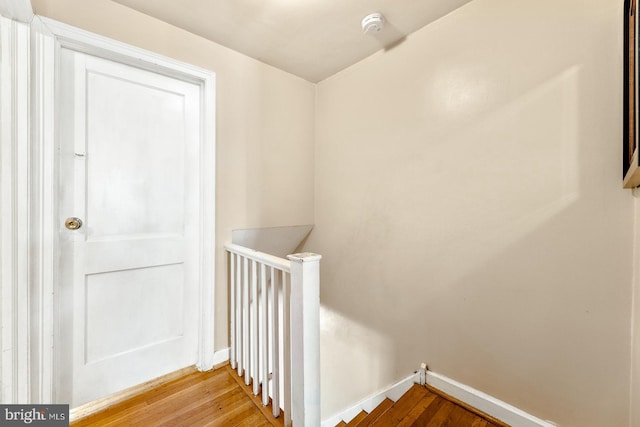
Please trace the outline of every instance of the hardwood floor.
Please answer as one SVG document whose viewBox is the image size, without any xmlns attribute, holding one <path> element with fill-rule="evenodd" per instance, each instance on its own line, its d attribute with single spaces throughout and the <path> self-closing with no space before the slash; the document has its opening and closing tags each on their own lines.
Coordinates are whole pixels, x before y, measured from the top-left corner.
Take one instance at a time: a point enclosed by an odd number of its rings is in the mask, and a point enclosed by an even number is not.
<svg viewBox="0 0 640 427">
<path fill-rule="evenodd" d="M 161 385 L 151 390 L 121 402 L 109 408 L 71 423 L 74 427 L 89 426 L 142 426 L 149 427 L 172 426 L 257 426 L 283 426 L 283 415 L 276 419 L 271 416 L 270 407 L 264 408 L 259 400 L 255 398 L 228 365 L 208 372 L 195 372 Z"/>
<path fill-rule="evenodd" d="M 260 400 L 227 364 L 209 372 L 195 372 L 154 385 L 150 390 L 114 404 L 108 408 L 72 422 L 70 426 L 138 426 L 151 427 L 174 426 L 178 427 L 219 426 L 245 426 L 258 427 L 269 426 L 284 427 L 283 415 L 276 419 L 271 415 L 271 407 L 263 407 Z M 396 402 L 386 399 L 370 413 L 362 412 L 348 423 L 341 422 L 338 426 L 379 427 L 508 427 L 507 425 L 484 414 L 429 386 L 415 385 Z"/>
</svg>

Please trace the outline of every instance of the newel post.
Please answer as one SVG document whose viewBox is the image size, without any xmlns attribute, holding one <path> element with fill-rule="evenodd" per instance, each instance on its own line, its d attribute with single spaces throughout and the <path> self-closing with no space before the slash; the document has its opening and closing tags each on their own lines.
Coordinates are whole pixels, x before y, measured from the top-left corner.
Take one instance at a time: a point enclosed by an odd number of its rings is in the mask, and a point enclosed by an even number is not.
<svg viewBox="0 0 640 427">
<path fill-rule="evenodd" d="M 291 263 L 291 288 L 290 292 L 291 322 L 291 379 L 292 409 L 291 419 L 294 427 L 311 427 L 320 426 L 320 329 L 319 312 L 320 308 L 319 287 L 319 267 L 321 255 L 310 253 L 300 253 L 287 256 Z"/>
</svg>

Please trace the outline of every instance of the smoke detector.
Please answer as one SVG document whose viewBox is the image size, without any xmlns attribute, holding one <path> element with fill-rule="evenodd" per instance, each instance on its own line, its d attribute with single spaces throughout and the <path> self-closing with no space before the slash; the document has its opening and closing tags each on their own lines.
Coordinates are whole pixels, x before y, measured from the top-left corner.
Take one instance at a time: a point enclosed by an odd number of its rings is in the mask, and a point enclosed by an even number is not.
<svg viewBox="0 0 640 427">
<path fill-rule="evenodd" d="M 363 18 L 361 22 L 362 29 L 365 34 L 371 34 L 376 33 L 382 30 L 384 26 L 384 16 L 380 13 L 371 13 Z"/>
</svg>

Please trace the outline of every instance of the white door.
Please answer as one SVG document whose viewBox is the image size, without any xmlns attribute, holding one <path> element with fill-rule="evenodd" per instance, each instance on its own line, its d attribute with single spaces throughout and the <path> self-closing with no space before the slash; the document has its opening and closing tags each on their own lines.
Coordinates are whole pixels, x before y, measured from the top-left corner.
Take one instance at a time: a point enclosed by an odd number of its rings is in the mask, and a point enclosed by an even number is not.
<svg viewBox="0 0 640 427">
<path fill-rule="evenodd" d="M 201 223 L 199 204 L 200 86 L 153 72 L 62 48 L 60 65 L 59 108 L 60 174 L 59 178 L 60 280 L 56 296 L 57 314 L 56 339 L 58 364 L 56 400 L 76 406 L 196 363 L 198 350 L 199 234 Z M 82 220 L 81 226 L 74 230 L 74 218 Z"/>
</svg>

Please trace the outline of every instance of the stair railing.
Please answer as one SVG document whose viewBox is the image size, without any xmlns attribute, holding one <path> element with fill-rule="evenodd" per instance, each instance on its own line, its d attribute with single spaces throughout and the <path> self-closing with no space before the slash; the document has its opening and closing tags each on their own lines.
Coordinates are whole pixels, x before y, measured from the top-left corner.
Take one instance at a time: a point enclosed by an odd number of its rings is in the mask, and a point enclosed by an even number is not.
<svg viewBox="0 0 640 427">
<path fill-rule="evenodd" d="M 230 329 L 230 364 L 244 380 L 246 385 L 252 385 L 254 395 L 261 395 L 263 406 L 271 403 L 273 415 L 279 417 L 283 408 L 285 426 L 320 426 L 319 281 L 319 267 L 320 255 L 309 253 L 292 254 L 285 259 L 230 243 L 224 247 L 229 255 Z"/>
</svg>

